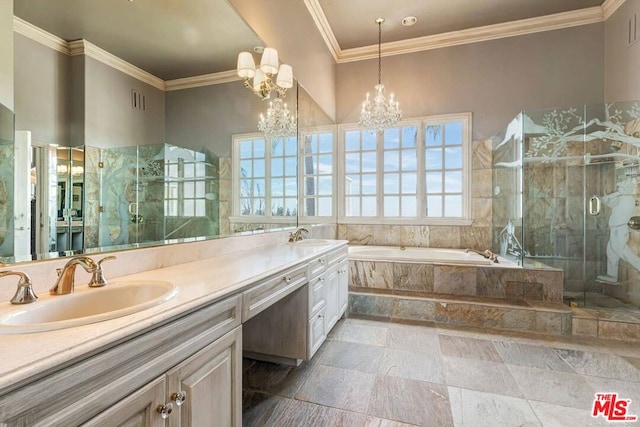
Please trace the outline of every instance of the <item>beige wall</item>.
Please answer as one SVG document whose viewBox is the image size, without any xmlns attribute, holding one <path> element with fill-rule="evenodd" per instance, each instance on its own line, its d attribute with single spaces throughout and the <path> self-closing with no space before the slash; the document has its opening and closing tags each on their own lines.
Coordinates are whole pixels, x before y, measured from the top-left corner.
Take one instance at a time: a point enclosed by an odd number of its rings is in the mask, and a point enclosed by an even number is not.
<svg viewBox="0 0 640 427">
<path fill-rule="evenodd" d="M 603 60 L 604 56 L 603 35 L 603 23 L 578 27 L 396 56 L 382 57 L 382 81 L 387 89 L 394 92 L 401 104 L 405 117 L 413 117 L 471 111 L 473 115 L 473 140 L 486 139 L 505 127 L 520 110 L 599 103 L 603 101 Z M 361 103 L 367 91 L 372 91 L 377 79 L 377 59 L 337 65 L 337 123 L 357 122 Z"/>
<path fill-rule="evenodd" d="M 14 109 L 14 91 L 13 87 L 14 73 L 14 58 L 13 35 L 13 0 L 0 0 L 0 103 L 12 110 Z"/>
<path fill-rule="evenodd" d="M 640 40 L 628 46 L 628 20 L 637 13 L 637 30 L 640 37 L 640 0 L 628 0 L 605 22 L 605 59 L 604 63 L 605 75 L 605 102 L 612 102 L 640 100 Z"/>
<path fill-rule="evenodd" d="M 299 0 L 281 0 L 276 2 L 249 0 L 229 0 L 230 4 L 237 10 L 239 14 L 268 46 L 278 49 L 282 62 L 290 63 L 293 67 L 295 76 L 331 119 L 336 119 L 336 64 L 303 1 Z"/>
</svg>

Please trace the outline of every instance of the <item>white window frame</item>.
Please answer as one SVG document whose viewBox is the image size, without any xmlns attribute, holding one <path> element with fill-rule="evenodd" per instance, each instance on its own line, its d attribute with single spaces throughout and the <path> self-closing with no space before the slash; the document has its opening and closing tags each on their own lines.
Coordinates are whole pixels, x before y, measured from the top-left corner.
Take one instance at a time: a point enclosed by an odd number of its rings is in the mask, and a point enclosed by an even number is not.
<svg viewBox="0 0 640 427">
<path fill-rule="evenodd" d="M 299 129 L 298 181 L 298 220 L 299 224 L 335 223 L 338 202 L 337 198 L 338 164 L 338 159 L 336 151 L 337 143 L 337 125 L 322 126 Z M 304 137 L 307 135 L 321 134 L 319 133 L 331 133 L 332 137 L 332 172 L 331 176 L 332 180 L 332 192 L 331 196 L 332 202 L 332 210 L 330 216 L 318 216 L 320 215 L 310 216 L 304 215 L 305 208 L 304 179 Z"/>
<path fill-rule="evenodd" d="M 261 223 L 291 225 L 299 215 L 299 211 L 295 216 L 274 216 L 271 212 L 271 200 L 270 191 L 266 190 L 271 188 L 271 158 L 269 153 L 265 157 L 265 215 L 240 215 L 240 175 L 236 171 L 240 171 L 240 154 L 239 149 L 240 141 L 250 139 L 265 139 L 265 151 L 267 154 L 269 141 L 265 138 L 263 133 L 257 132 L 253 133 L 238 134 L 232 135 L 232 215 L 230 219 L 231 223 Z M 297 199 L 299 199 L 300 190 L 298 186 L 297 193 Z M 296 183 L 298 185 L 299 176 Z"/>
<path fill-rule="evenodd" d="M 467 226 L 472 224 L 472 190 L 471 186 L 472 164 L 472 143 L 471 139 L 472 121 L 472 112 L 428 116 L 400 121 L 398 127 L 415 125 L 418 131 L 417 151 L 418 155 L 418 179 L 417 183 L 418 217 L 383 217 L 383 210 L 383 149 L 378 138 L 377 151 L 377 186 L 376 190 L 377 206 L 376 216 L 345 216 L 345 205 L 346 197 L 344 185 L 345 171 L 345 135 L 347 131 L 357 130 L 362 131 L 362 127 L 355 123 L 338 125 L 338 147 L 337 151 L 338 171 L 337 176 L 341 178 L 336 192 L 338 213 L 337 217 L 338 223 L 351 224 L 394 224 L 417 225 L 444 225 Z M 430 125 L 442 125 L 460 121 L 463 125 L 462 146 L 463 150 L 462 161 L 462 173 L 463 177 L 462 188 L 462 216 L 458 218 L 435 218 L 426 216 L 425 165 L 425 128 Z"/>
</svg>

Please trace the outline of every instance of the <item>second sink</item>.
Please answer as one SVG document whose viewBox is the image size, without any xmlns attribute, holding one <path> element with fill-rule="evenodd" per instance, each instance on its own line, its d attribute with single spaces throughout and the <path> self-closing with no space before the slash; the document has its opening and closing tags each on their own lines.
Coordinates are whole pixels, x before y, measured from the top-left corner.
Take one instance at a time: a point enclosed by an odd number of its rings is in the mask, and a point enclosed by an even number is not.
<svg viewBox="0 0 640 427">
<path fill-rule="evenodd" d="M 36 303 L 0 314 L 0 333 L 26 333 L 60 329 L 103 321 L 134 313 L 162 303 L 174 297 L 179 290 L 174 284 L 164 281 L 130 281 L 110 285 L 104 288 L 83 289 L 68 295 L 47 297 L 43 297 Z"/>
</svg>

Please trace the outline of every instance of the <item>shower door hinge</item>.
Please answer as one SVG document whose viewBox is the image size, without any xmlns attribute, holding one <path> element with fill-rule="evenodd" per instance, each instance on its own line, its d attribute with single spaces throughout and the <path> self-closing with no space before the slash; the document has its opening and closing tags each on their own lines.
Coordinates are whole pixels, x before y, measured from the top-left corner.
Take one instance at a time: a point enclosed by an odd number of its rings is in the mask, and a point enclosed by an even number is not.
<svg viewBox="0 0 640 427">
<path fill-rule="evenodd" d="M 100 161 L 99 163 L 98 161 L 98 168 L 104 168 L 104 162 Z"/>
<path fill-rule="evenodd" d="M 104 212 L 104 206 L 99 206 L 98 209 L 99 212 L 102 213 Z"/>
</svg>

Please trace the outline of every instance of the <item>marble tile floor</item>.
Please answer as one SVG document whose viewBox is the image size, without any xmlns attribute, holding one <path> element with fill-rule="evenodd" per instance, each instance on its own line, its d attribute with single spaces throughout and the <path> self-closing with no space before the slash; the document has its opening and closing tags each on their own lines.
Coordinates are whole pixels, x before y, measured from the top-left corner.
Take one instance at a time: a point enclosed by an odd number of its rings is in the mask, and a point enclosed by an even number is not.
<svg viewBox="0 0 640 427">
<path fill-rule="evenodd" d="M 628 414 L 639 416 L 637 423 L 615 422 L 616 426 L 640 426 L 640 344 L 589 338 L 546 336 L 443 326 L 417 326 L 349 318 L 339 322 L 312 360 L 296 368 L 246 359 L 243 363 L 243 426 L 296 426 L 398 427 L 410 425 L 431 426 L 543 426 L 576 427 L 613 425 L 602 417 L 594 418 L 590 415 L 596 392 L 617 392 L 620 398 L 631 399 Z"/>
</svg>

